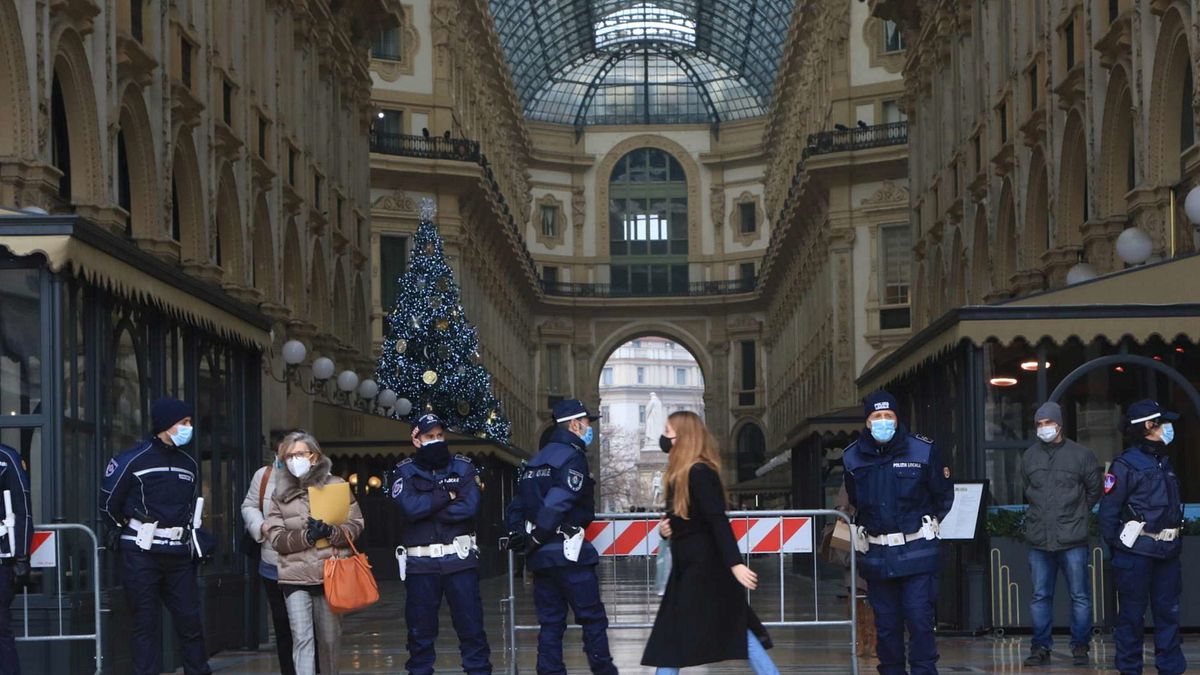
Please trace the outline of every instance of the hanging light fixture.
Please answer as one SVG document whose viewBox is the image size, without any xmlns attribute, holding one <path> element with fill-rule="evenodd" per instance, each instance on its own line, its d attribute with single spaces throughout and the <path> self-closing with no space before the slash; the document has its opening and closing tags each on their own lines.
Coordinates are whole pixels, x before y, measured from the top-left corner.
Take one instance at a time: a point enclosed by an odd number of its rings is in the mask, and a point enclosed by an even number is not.
<svg viewBox="0 0 1200 675">
<path fill-rule="evenodd" d="M 1034 372 L 1038 370 L 1038 360 L 1028 360 L 1021 363 L 1020 366 L 1021 370 L 1029 372 Z M 1051 367 L 1051 363 L 1047 361 L 1043 364 L 1045 369 L 1049 369 Z"/>
<path fill-rule="evenodd" d="M 1018 380 L 1016 378 L 1009 376 L 997 376 L 992 378 L 988 381 L 990 385 L 1000 387 L 1009 387 L 1018 384 Z"/>
<path fill-rule="evenodd" d="M 1185 214 L 1189 221 L 1194 225 L 1200 226 L 1200 184 L 1192 188 L 1185 197 L 1184 204 L 1184 208 Z"/>
<path fill-rule="evenodd" d="M 1117 238 L 1116 245 L 1118 255 L 1126 264 L 1137 265 L 1145 263 L 1150 257 L 1153 251 L 1153 243 L 1147 233 L 1139 227 L 1133 226 L 1124 230 Z"/>
</svg>

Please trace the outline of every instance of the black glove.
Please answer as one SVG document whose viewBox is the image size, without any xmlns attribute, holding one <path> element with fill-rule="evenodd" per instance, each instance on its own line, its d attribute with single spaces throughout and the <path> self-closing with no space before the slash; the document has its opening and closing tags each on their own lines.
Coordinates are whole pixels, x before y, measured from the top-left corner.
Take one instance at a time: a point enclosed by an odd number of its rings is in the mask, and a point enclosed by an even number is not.
<svg viewBox="0 0 1200 675">
<path fill-rule="evenodd" d="M 310 545 L 314 544 L 318 539 L 327 539 L 331 537 L 334 531 L 332 526 L 320 520 L 309 517 L 307 521 L 306 539 Z"/>
<path fill-rule="evenodd" d="M 31 570 L 30 562 L 28 558 L 15 558 L 13 565 L 13 571 L 14 579 L 19 583 L 27 583 Z"/>
<path fill-rule="evenodd" d="M 527 535 L 523 532 L 515 531 L 507 534 L 504 540 L 504 544 L 503 549 L 523 553 L 527 544 Z"/>
<path fill-rule="evenodd" d="M 555 535 L 552 531 L 539 527 L 535 527 L 528 537 L 525 543 L 525 554 L 530 555 L 542 546 L 551 541 Z"/>
</svg>

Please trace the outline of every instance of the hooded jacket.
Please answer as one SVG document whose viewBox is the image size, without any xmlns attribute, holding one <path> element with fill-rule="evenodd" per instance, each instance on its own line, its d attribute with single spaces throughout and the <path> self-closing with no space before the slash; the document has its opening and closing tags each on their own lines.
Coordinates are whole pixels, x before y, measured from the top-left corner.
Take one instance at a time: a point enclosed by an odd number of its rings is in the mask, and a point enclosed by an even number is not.
<svg viewBox="0 0 1200 675">
<path fill-rule="evenodd" d="M 331 462 L 328 457 L 322 456 L 303 478 L 297 479 L 288 470 L 279 471 L 273 495 L 267 508 L 266 519 L 270 544 L 278 554 L 278 575 L 280 584 L 297 585 L 323 585 L 324 561 L 332 557 L 348 557 L 351 553 L 342 528 L 355 540 L 361 534 L 364 524 L 360 508 L 352 495 L 348 521 L 335 528 L 330 540 L 333 545 L 319 550 L 306 539 L 307 521 L 310 515 L 308 488 L 344 482 L 341 478 L 330 474 Z"/>
</svg>

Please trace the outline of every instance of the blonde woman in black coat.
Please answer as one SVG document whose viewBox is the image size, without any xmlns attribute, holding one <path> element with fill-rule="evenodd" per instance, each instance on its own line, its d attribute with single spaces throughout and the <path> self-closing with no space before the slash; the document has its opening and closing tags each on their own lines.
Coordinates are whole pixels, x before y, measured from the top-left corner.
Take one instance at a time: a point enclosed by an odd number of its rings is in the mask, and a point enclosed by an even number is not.
<svg viewBox="0 0 1200 675">
<path fill-rule="evenodd" d="M 725 492 L 721 482 L 719 453 L 716 441 L 697 414 L 681 410 L 669 416 L 660 446 L 669 456 L 666 478 L 668 517 L 660 523 L 660 532 L 671 549 L 672 567 L 666 588 L 641 664 L 657 667 L 656 675 L 676 675 L 680 668 L 728 660 L 748 660 L 755 675 L 778 675 L 778 670 L 765 650 L 771 646 L 766 630 L 746 602 L 744 589 L 755 590 L 758 576 L 744 564 L 727 517 Z"/>
</svg>

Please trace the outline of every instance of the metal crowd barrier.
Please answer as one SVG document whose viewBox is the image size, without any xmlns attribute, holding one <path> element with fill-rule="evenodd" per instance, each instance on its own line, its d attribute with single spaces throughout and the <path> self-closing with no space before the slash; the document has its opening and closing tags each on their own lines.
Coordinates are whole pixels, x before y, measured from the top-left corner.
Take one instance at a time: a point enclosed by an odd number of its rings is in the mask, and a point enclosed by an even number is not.
<svg viewBox="0 0 1200 675">
<path fill-rule="evenodd" d="M 81 524 L 68 523 L 64 524 L 42 524 L 33 526 L 35 533 L 46 532 L 83 531 L 90 542 L 91 566 L 87 575 L 91 578 L 93 613 L 93 633 L 68 633 L 64 624 L 65 610 L 70 610 L 68 592 L 64 590 L 64 571 L 67 561 L 63 558 L 61 537 L 53 537 L 55 580 L 53 591 L 57 620 L 57 633 L 44 635 L 30 635 L 30 607 L 28 587 L 24 589 L 22 596 L 23 602 L 22 614 L 23 632 L 14 631 L 17 642 L 50 642 L 91 641 L 95 643 L 95 673 L 99 675 L 103 668 L 103 648 L 101 632 L 101 604 L 99 543 L 94 531 Z M 70 573 L 78 577 L 78 570 L 72 569 Z M 46 570 L 47 566 L 34 569 Z"/>
<path fill-rule="evenodd" d="M 751 555 L 776 555 L 778 559 L 778 619 L 770 621 L 760 614 L 763 625 L 770 628 L 816 628 L 847 627 L 850 632 L 849 651 L 851 675 L 859 675 L 857 652 L 857 566 L 854 546 L 849 550 L 849 619 L 821 619 L 817 551 L 819 533 L 814 522 L 817 517 L 836 517 L 851 527 L 851 520 L 844 512 L 828 509 L 811 510 L 737 511 L 727 513 L 745 560 L 749 565 Z M 586 537 L 603 557 L 646 557 L 648 589 L 653 592 L 654 557 L 660 542 L 657 526 L 664 514 L 644 513 L 596 514 L 596 520 L 588 527 Z M 786 613 L 785 556 L 794 553 L 812 554 L 813 620 L 788 620 Z M 523 632 L 538 632 L 539 624 L 517 624 L 514 552 L 508 551 L 508 596 L 501 601 L 508 624 L 506 633 L 507 673 L 517 674 L 517 634 Z M 609 630 L 650 629 L 653 623 L 613 621 L 610 614 Z"/>
</svg>

